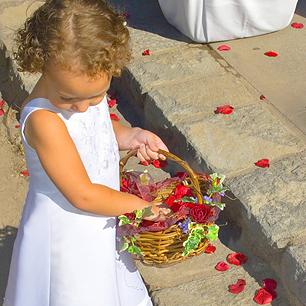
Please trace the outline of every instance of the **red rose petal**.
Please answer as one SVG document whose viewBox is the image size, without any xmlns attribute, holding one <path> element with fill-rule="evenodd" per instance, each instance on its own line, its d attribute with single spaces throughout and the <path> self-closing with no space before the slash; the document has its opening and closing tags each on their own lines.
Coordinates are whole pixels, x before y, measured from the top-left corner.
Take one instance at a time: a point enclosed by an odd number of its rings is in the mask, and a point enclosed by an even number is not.
<svg viewBox="0 0 306 306">
<path fill-rule="evenodd" d="M 277 282 L 273 279 L 266 278 L 268 279 L 264 279 L 263 282 L 263 289 L 264 287 L 267 291 L 271 292 L 269 291 L 274 291 L 277 287 Z"/>
<path fill-rule="evenodd" d="M 4 113 L 5 113 L 3 109 L 0 109 L 0 116 L 4 115 Z"/>
<path fill-rule="evenodd" d="M 20 125 L 18 124 L 14 126 L 16 127 L 14 128 L 20 128 Z"/>
<path fill-rule="evenodd" d="M 263 95 L 260 95 L 260 100 L 265 100 L 267 98 Z"/>
<path fill-rule="evenodd" d="M 274 51 L 268 51 L 263 54 L 269 57 L 277 57 L 278 55 L 278 53 Z"/>
<path fill-rule="evenodd" d="M 255 303 L 262 305 L 271 303 L 277 296 L 276 292 L 271 293 L 264 288 L 260 288 L 256 293 L 253 299 Z"/>
<path fill-rule="evenodd" d="M 19 173 L 23 176 L 29 176 L 29 174 L 28 170 L 24 170 Z"/>
<path fill-rule="evenodd" d="M 222 51 L 227 51 L 231 50 L 231 47 L 227 45 L 223 44 L 225 45 L 221 45 L 217 47 L 217 50 Z"/>
<path fill-rule="evenodd" d="M 218 106 L 214 112 L 216 114 L 231 114 L 233 111 L 234 109 L 235 108 L 230 105 L 221 105 L 223 106 Z"/>
<path fill-rule="evenodd" d="M 3 108 L 4 104 L 5 106 L 5 101 L 4 100 L 0 100 L 0 108 Z"/>
<path fill-rule="evenodd" d="M 118 121 L 120 121 L 120 119 L 116 114 L 112 113 L 110 113 L 110 116 L 111 120 Z"/>
<path fill-rule="evenodd" d="M 246 281 L 243 279 L 238 279 L 236 283 L 237 284 L 233 284 L 228 286 L 229 290 L 229 292 L 233 293 L 234 294 L 238 294 L 244 290 L 245 289 Z"/>
<path fill-rule="evenodd" d="M 228 255 L 226 259 L 228 263 L 238 266 L 242 265 L 242 264 L 246 263 L 247 259 L 248 259 L 247 256 L 242 253 L 232 253 Z"/>
<path fill-rule="evenodd" d="M 149 166 L 150 164 L 150 162 L 148 161 L 140 161 L 139 164 L 145 166 Z"/>
<path fill-rule="evenodd" d="M 254 164 L 259 167 L 266 168 L 270 166 L 269 163 L 269 159 L 262 159 L 260 160 L 259 160 L 256 162 Z"/>
<path fill-rule="evenodd" d="M 204 252 L 207 254 L 211 254 L 215 253 L 216 249 L 216 247 L 214 245 L 208 244 Z"/>
<path fill-rule="evenodd" d="M 296 29 L 300 29 L 304 28 L 304 24 L 303 23 L 299 23 L 295 22 L 291 24 L 291 27 Z"/>
<path fill-rule="evenodd" d="M 167 161 L 163 160 L 154 160 L 153 159 L 152 164 L 155 168 L 163 168 L 167 166 Z"/>
<path fill-rule="evenodd" d="M 142 54 L 144 56 L 146 56 L 151 55 L 151 51 L 148 49 L 147 49 L 143 51 Z"/>
<path fill-rule="evenodd" d="M 111 108 L 115 106 L 116 104 L 117 106 L 117 100 L 114 98 L 110 98 L 110 100 L 109 98 L 107 102 L 109 107 Z"/>
<path fill-rule="evenodd" d="M 226 271 L 230 268 L 228 264 L 222 261 L 220 263 L 219 261 L 215 267 L 216 270 L 221 271 Z"/>
</svg>

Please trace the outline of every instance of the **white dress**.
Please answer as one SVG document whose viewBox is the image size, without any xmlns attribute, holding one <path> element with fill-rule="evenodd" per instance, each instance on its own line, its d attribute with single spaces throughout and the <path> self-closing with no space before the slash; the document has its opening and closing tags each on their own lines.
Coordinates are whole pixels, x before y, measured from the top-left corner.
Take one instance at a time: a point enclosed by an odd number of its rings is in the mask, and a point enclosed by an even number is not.
<svg viewBox="0 0 306 306">
<path fill-rule="evenodd" d="M 111 123 L 106 97 L 97 105 L 89 107 L 86 112 L 81 113 L 62 110 L 56 107 L 48 99 L 38 98 L 30 101 L 22 110 L 20 124 L 27 165 L 30 175 L 29 189 L 26 198 L 16 239 L 14 244 L 8 281 L 3 306 L 151 306 L 152 303 L 145 286 L 129 255 L 125 253 L 119 255 L 116 249 L 116 219 L 82 211 L 73 206 L 56 187 L 45 172 L 34 149 L 28 144 L 24 135 L 24 125 L 29 115 L 34 111 L 40 109 L 47 109 L 58 114 L 65 124 L 71 137 L 75 144 L 92 183 L 102 184 L 119 191 L 119 157 L 118 146 Z"/>
</svg>

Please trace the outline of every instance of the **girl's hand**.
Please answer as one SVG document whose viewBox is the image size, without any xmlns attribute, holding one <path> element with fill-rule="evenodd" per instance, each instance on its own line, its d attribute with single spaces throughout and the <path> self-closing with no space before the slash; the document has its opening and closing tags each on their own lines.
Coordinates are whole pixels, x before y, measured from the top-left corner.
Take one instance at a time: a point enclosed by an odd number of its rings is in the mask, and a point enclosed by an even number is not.
<svg viewBox="0 0 306 306">
<path fill-rule="evenodd" d="M 159 137 L 155 134 L 149 131 L 141 129 L 137 129 L 132 140 L 132 147 L 134 148 L 138 148 L 137 153 L 137 157 L 143 162 L 147 160 L 156 159 L 160 159 L 164 160 L 167 158 L 163 155 L 158 153 L 158 150 L 161 149 L 167 151 L 169 151 L 167 147 Z"/>
<path fill-rule="evenodd" d="M 150 212 L 146 213 L 146 211 L 143 218 L 144 220 L 153 221 L 165 221 L 167 217 L 167 215 L 171 213 L 171 210 L 168 208 L 162 207 L 162 205 L 160 202 L 159 204 L 155 203 L 150 203 L 153 205 L 146 208 L 146 210 Z"/>
</svg>

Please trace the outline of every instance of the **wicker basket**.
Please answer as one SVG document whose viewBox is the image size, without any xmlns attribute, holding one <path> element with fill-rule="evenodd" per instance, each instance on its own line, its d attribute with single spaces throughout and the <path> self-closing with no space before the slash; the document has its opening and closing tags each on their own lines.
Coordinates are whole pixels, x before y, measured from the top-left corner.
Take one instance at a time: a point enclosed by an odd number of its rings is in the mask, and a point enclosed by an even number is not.
<svg viewBox="0 0 306 306">
<path fill-rule="evenodd" d="M 182 255 L 184 248 L 183 244 L 189 235 L 183 233 L 178 225 L 175 224 L 165 230 L 157 232 L 144 232 L 136 235 L 136 245 L 141 249 L 143 256 L 140 258 L 145 264 L 159 266 L 166 266 L 177 263 L 186 259 L 204 252 L 208 244 L 208 240 L 203 239 L 199 245 L 198 249 L 187 256 Z M 168 159 L 177 163 L 187 172 L 189 176 L 187 180 L 195 195 L 197 196 L 199 205 L 203 203 L 202 194 L 207 190 L 208 180 L 205 176 L 195 174 L 188 164 L 175 155 L 159 149 L 159 153 L 165 155 Z M 176 187 L 177 183 L 175 183 L 159 191 L 157 196 L 153 202 L 161 202 L 161 200 L 168 197 Z M 120 182 L 124 172 L 124 168 L 130 157 L 135 156 L 135 151 L 131 151 L 124 157 L 120 161 Z"/>
</svg>

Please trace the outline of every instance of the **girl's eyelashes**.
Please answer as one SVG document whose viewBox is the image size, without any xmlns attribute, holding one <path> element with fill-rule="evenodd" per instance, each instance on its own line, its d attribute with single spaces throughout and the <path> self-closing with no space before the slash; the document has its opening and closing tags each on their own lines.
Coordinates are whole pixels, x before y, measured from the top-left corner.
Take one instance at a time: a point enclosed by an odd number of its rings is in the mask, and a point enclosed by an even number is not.
<svg viewBox="0 0 306 306">
<path fill-rule="evenodd" d="M 60 96 L 60 99 L 64 101 L 71 102 L 83 101 L 81 100 L 83 99 L 76 98 L 64 97 Z M 104 97 L 105 95 L 105 93 L 104 93 L 88 98 L 89 99 L 95 99 L 100 97 Z"/>
</svg>

